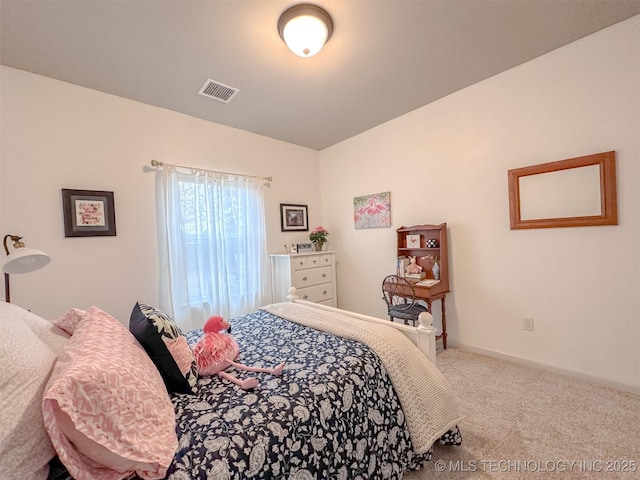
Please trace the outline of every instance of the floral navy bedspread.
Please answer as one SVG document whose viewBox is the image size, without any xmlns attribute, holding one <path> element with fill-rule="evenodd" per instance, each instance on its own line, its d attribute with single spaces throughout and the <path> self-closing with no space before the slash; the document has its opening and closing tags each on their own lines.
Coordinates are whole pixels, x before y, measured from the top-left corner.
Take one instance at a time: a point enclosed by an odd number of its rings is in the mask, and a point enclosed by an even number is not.
<svg viewBox="0 0 640 480">
<path fill-rule="evenodd" d="M 431 451 L 421 455 L 414 454 L 402 410 L 392 385 L 378 357 L 367 347 L 360 343 L 326 334 L 260 311 L 232 320 L 232 333 L 240 347 L 239 362 L 251 366 L 272 367 L 285 360 L 286 366 L 281 376 L 275 377 L 265 373 L 256 374 L 234 369 L 226 370 L 241 379 L 257 374 L 260 387 L 246 391 L 217 376 L 199 378 L 195 395 L 174 394 L 172 398 L 176 413 L 179 448 L 165 478 L 173 480 L 212 479 L 400 479 L 405 470 L 418 468 L 432 457 Z M 444 435 L 439 442 L 459 445 L 462 439 L 456 427 Z M 201 329 L 186 334 L 190 343 L 194 344 L 202 334 Z M 50 478 L 64 478 L 52 469 Z"/>
</svg>

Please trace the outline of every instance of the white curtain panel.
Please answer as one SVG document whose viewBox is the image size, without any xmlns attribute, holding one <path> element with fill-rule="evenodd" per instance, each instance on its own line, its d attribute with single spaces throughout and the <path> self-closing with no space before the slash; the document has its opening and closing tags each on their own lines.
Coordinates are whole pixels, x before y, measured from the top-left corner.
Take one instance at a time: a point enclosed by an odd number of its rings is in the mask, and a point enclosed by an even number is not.
<svg viewBox="0 0 640 480">
<path fill-rule="evenodd" d="M 263 181 L 255 178 L 229 175 L 194 169 L 165 165 L 157 171 L 160 269 L 160 308 L 173 317 L 184 331 L 200 328 L 211 315 L 220 315 L 227 319 L 246 314 L 268 302 L 268 269 L 264 210 Z"/>
</svg>

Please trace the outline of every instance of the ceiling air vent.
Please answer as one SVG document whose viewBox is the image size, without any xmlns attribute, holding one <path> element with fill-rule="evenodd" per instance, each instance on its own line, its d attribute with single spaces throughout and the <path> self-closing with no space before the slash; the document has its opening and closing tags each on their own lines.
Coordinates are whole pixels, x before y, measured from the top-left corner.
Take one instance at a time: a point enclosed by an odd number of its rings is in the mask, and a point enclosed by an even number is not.
<svg viewBox="0 0 640 480">
<path fill-rule="evenodd" d="M 207 79 L 201 88 L 198 93 L 202 95 L 222 102 L 229 103 L 234 96 L 238 93 L 239 89 L 234 88 L 211 79 Z"/>
</svg>

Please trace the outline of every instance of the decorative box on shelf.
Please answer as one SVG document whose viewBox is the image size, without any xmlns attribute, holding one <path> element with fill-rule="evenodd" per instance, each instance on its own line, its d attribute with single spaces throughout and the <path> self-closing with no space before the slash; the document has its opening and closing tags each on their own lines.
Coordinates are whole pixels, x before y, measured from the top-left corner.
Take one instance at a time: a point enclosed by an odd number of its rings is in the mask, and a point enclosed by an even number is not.
<svg viewBox="0 0 640 480">
<path fill-rule="evenodd" d="M 420 235 L 406 235 L 406 248 L 420 248 Z"/>
</svg>

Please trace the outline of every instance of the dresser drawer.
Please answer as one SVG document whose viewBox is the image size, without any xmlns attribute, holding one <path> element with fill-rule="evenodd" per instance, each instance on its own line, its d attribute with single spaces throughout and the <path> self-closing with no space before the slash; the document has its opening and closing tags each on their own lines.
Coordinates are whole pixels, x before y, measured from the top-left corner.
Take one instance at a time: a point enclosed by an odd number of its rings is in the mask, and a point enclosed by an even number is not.
<svg viewBox="0 0 640 480">
<path fill-rule="evenodd" d="M 308 257 L 306 256 L 302 256 L 300 257 L 293 257 L 291 260 L 292 269 L 295 271 L 295 270 L 299 270 L 306 269 L 308 266 Z"/>
<path fill-rule="evenodd" d="M 332 286 L 329 282 L 328 284 L 317 285 L 309 287 L 303 288 L 298 289 L 296 293 L 301 299 L 312 302 L 325 302 L 332 299 Z"/>
<path fill-rule="evenodd" d="M 324 266 L 331 266 L 333 263 L 333 255 L 329 254 L 323 254 L 319 256 L 319 265 Z"/>
<path fill-rule="evenodd" d="M 297 288 L 301 288 L 322 283 L 332 282 L 332 271 L 331 267 L 323 267 L 317 268 L 295 271 L 293 274 L 293 285 Z"/>
<path fill-rule="evenodd" d="M 323 266 L 331 266 L 333 262 L 333 256 L 330 254 L 324 254 L 320 255 L 314 255 L 307 257 L 307 267 L 312 268 Z"/>
</svg>

